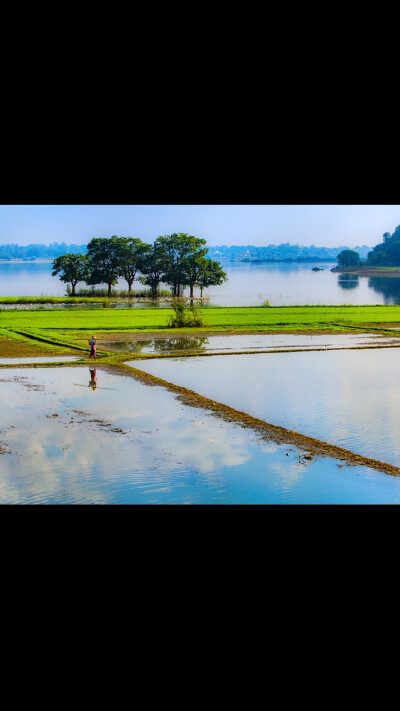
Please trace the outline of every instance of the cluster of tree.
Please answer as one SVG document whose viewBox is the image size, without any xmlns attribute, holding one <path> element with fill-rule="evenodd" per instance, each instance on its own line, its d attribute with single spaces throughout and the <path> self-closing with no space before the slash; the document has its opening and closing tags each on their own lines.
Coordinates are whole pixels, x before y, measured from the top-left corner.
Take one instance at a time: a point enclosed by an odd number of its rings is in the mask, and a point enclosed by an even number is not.
<svg viewBox="0 0 400 711">
<path fill-rule="evenodd" d="M 383 233 L 383 241 L 374 247 L 373 250 L 368 253 L 367 264 L 373 266 L 400 266 L 400 224 L 391 235 L 389 232 Z"/>
<path fill-rule="evenodd" d="M 59 275 L 60 280 L 71 285 L 72 296 L 76 293 L 76 285 L 82 281 L 89 285 L 108 284 L 108 294 L 110 297 L 112 288 L 120 277 L 127 281 L 129 293 L 135 278 L 142 284 L 150 287 L 152 295 L 156 298 L 160 283 L 169 285 L 174 296 L 182 296 L 185 286 L 190 287 L 190 298 L 194 296 L 194 287 L 200 288 L 202 297 L 204 288 L 214 285 L 219 285 L 228 279 L 219 262 L 207 257 L 206 240 L 184 233 L 176 233 L 169 235 L 159 236 L 151 246 L 138 238 L 113 236 L 109 238 L 94 238 L 88 243 L 85 254 L 67 254 L 56 257 L 53 262 L 52 276 Z"/>
<path fill-rule="evenodd" d="M 278 245 L 272 245 L 257 247 L 251 245 L 243 246 L 218 246 L 210 249 L 210 256 L 233 261 L 241 261 L 258 263 L 267 262 L 288 262 L 293 261 L 297 262 L 318 261 L 335 261 L 340 252 L 349 248 L 345 246 L 333 247 L 302 246 L 285 243 Z M 363 245 L 352 248 L 359 253 L 361 259 L 366 258 L 371 248 L 367 245 Z"/>
<path fill-rule="evenodd" d="M 377 245 L 366 254 L 366 259 L 362 260 L 359 253 L 357 251 L 346 249 L 340 252 L 337 256 L 338 268 L 365 266 L 400 266 L 400 225 L 396 227 L 393 235 L 388 232 L 383 234 L 382 242 Z"/>
<path fill-rule="evenodd" d="M 68 253 L 85 253 L 86 249 L 86 245 L 67 244 L 63 242 L 59 243 L 55 242 L 48 245 L 42 244 L 30 244 L 26 245 L 10 244 L 4 244 L 0 245 L 0 259 L 6 260 L 23 259 L 21 260 L 32 261 L 38 259 L 50 259 Z"/>
</svg>

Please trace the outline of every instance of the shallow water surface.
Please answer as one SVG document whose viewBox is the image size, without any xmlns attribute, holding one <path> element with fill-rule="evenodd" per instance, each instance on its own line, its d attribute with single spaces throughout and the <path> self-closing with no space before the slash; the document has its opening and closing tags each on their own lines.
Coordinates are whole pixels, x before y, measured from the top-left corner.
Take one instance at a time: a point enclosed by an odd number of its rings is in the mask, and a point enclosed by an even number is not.
<svg viewBox="0 0 400 711">
<path fill-rule="evenodd" d="M 11 358 L 0 358 L 0 364 L 8 364 L 19 363 L 23 364 L 34 363 L 43 363 L 66 362 L 78 360 L 81 356 L 72 356 L 61 355 L 57 356 L 31 357 L 18 357 L 18 356 Z"/>
<path fill-rule="evenodd" d="M 107 350 L 119 352 L 134 353 L 180 353 L 184 352 L 213 353 L 228 353 L 234 351 L 254 351 L 271 350 L 304 349 L 312 350 L 317 348 L 330 349 L 361 346 L 365 345 L 400 344 L 400 338 L 395 336 L 391 337 L 383 337 L 367 333 L 355 334 L 312 335 L 302 334 L 282 334 L 261 333 L 257 334 L 233 335 L 228 334 L 219 336 L 215 335 L 204 337 L 199 336 L 161 337 L 146 340 L 102 341 Z"/>
<path fill-rule="evenodd" d="M 400 440 L 399 436 L 400 406 L 400 370 L 398 366 L 400 355 L 398 348 L 328 351 L 324 352 L 260 353 L 211 357 L 173 358 L 165 360 L 128 361 L 129 364 L 166 380 L 191 389 L 205 396 L 274 424 L 345 448 L 362 455 L 400 466 Z"/>
<path fill-rule="evenodd" d="M 224 422 L 205 410 L 183 405 L 176 396 L 161 387 L 149 387 L 132 378 L 93 368 L 67 367 L 31 370 L 24 368 L 0 372 L 0 504 L 201 504 L 400 503 L 400 479 L 376 472 L 366 467 L 342 467 L 336 460 L 320 457 L 306 463 L 297 449 L 264 441 L 250 430 Z"/>
</svg>

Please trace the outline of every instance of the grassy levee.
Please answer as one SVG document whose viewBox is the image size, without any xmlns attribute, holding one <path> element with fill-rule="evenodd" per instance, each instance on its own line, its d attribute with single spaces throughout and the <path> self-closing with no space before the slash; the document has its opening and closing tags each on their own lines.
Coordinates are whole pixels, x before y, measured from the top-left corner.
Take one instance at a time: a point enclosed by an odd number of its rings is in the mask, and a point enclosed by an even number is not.
<svg viewBox="0 0 400 711">
<path fill-rule="evenodd" d="M 228 332 L 233 331 L 266 331 L 317 332 L 325 331 L 338 332 L 356 328 L 362 330 L 376 329 L 380 330 L 390 326 L 400 326 L 400 306 L 285 306 L 263 307 L 206 307 L 201 310 L 204 323 L 203 327 L 176 329 L 167 328 L 168 321 L 173 312 L 171 308 L 102 309 L 82 309 L 78 311 L 39 310 L 5 311 L 0 312 L 0 328 L 22 333 L 39 334 L 43 337 L 45 333 L 61 343 L 78 346 L 82 346 L 86 338 L 93 334 L 98 335 L 110 332 L 162 331 L 165 335 L 181 333 L 200 333 L 214 331 Z"/>
</svg>

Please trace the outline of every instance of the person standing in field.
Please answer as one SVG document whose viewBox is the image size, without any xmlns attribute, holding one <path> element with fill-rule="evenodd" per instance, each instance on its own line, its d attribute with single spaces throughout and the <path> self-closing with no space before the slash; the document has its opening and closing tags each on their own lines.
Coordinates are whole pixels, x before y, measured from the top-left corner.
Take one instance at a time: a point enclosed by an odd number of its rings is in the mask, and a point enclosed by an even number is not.
<svg viewBox="0 0 400 711">
<path fill-rule="evenodd" d="M 92 337 L 88 342 L 91 348 L 89 356 L 89 358 L 93 356 L 96 361 L 96 339 L 94 335 Z"/>
</svg>

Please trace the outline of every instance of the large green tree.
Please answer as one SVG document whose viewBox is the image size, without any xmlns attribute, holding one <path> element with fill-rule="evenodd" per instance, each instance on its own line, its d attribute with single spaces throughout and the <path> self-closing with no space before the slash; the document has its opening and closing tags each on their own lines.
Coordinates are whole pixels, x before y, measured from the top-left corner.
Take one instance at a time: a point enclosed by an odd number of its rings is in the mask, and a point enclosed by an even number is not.
<svg viewBox="0 0 400 711">
<path fill-rule="evenodd" d="M 138 279 L 142 284 L 150 287 L 153 298 L 157 298 L 159 284 L 161 283 L 165 270 L 165 254 L 162 248 L 159 244 L 154 243 L 150 251 L 149 251 L 142 256 L 140 269 L 142 276 Z"/>
<path fill-rule="evenodd" d="M 71 294 L 75 296 L 76 284 L 81 281 L 86 281 L 87 277 L 88 260 L 86 255 L 69 253 L 69 254 L 62 255 L 54 259 L 52 265 L 52 275 L 54 276 L 59 275 L 59 277 L 62 282 L 71 284 Z"/>
<path fill-rule="evenodd" d="M 170 235 L 159 236 L 155 241 L 154 245 L 158 247 L 164 256 L 164 273 L 162 279 L 164 283 L 170 285 L 173 295 L 177 297 L 182 295 L 184 287 L 193 283 L 193 275 L 196 270 L 196 263 L 204 257 L 208 250 L 205 239 L 195 237 L 186 233 L 174 233 Z"/>
<path fill-rule="evenodd" d="M 228 280 L 226 272 L 222 270 L 221 264 L 217 261 L 209 259 L 205 259 L 204 268 L 201 272 L 197 280 L 197 285 L 200 289 L 201 298 L 203 298 L 203 289 L 210 286 L 219 285 Z"/>
<path fill-rule="evenodd" d="M 338 265 L 341 267 L 354 266 L 358 266 L 360 263 L 360 257 L 359 253 L 353 250 L 347 249 L 340 252 L 337 256 Z"/>
<path fill-rule="evenodd" d="M 89 260 L 89 272 L 86 280 L 88 284 L 94 285 L 95 284 L 104 283 L 108 285 L 108 297 L 110 297 L 112 286 L 116 284 L 120 275 L 121 269 L 121 247 L 120 238 L 115 235 L 109 238 L 94 238 L 87 244 L 87 249 Z"/>
<path fill-rule="evenodd" d="M 144 243 L 140 238 L 124 237 L 119 237 L 117 250 L 120 262 L 120 272 L 119 276 L 125 279 L 128 284 L 128 292 L 131 293 L 133 281 L 134 281 L 138 272 L 141 273 L 141 267 L 143 263 L 143 257 L 151 252 L 151 245 Z"/>
</svg>

